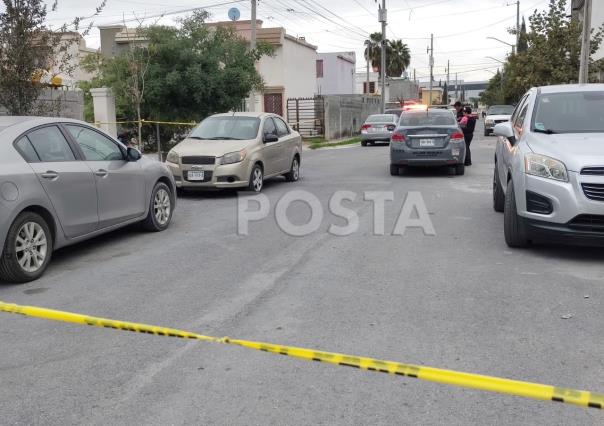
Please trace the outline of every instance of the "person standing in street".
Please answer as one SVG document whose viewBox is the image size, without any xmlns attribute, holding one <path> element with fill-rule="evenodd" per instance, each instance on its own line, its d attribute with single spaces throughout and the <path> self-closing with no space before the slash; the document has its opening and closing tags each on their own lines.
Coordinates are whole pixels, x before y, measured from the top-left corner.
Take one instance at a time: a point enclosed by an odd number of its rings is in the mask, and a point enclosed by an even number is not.
<svg viewBox="0 0 604 426">
<path fill-rule="evenodd" d="M 462 104 L 459 100 L 454 103 L 454 107 L 456 111 L 456 117 L 458 121 L 462 118 L 464 117 L 464 113 Z"/>
<path fill-rule="evenodd" d="M 460 121 L 460 126 L 462 129 L 466 146 L 465 166 L 470 166 L 472 165 L 470 145 L 472 141 L 476 124 L 476 119 L 472 115 L 472 111 L 471 107 L 467 106 L 463 109 L 463 117 Z"/>
</svg>

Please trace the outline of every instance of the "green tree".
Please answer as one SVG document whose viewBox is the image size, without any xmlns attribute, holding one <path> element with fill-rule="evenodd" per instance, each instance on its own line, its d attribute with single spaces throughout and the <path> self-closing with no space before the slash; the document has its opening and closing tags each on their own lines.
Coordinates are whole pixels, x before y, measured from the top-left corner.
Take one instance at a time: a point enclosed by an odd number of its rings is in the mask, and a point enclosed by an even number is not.
<svg viewBox="0 0 604 426">
<path fill-rule="evenodd" d="M 86 101 L 91 102 L 88 90 L 93 87 L 111 87 L 116 98 L 116 110 L 119 120 L 142 122 L 139 120 L 196 122 L 214 113 L 225 112 L 238 108 L 251 91 L 263 89 L 263 81 L 255 67 L 255 62 L 265 55 L 271 55 L 273 50 L 270 45 L 260 42 L 255 50 L 250 50 L 246 41 L 234 33 L 232 29 L 223 27 L 211 28 L 205 25 L 206 13 L 200 12 L 183 19 L 178 27 L 155 25 L 140 28 L 135 31 L 137 38 L 146 40 L 112 59 L 90 56 L 86 62 L 88 71 L 97 70 L 98 76 L 90 82 L 79 85 L 86 91 Z M 139 129 L 139 139 L 144 140 L 143 131 Z M 162 140 L 170 139 L 171 135 L 163 135 Z"/>
<path fill-rule="evenodd" d="M 581 44 L 581 24 L 567 15 L 567 0 L 550 0 L 548 11 L 536 11 L 529 17 L 530 29 L 521 39 L 526 38 L 526 51 L 522 51 L 524 41 L 518 44 L 521 48 L 517 54 L 509 56 L 503 69 L 504 77 L 502 94 L 500 101 L 507 103 L 515 103 L 530 87 L 558 84 L 566 84 L 576 82 L 578 78 Z M 598 30 L 592 31 L 591 48 L 592 55 L 597 51 L 602 41 L 602 36 L 604 32 L 604 24 Z M 500 80 L 492 79 L 486 95 L 497 93 L 497 85 L 501 84 Z M 596 71 L 596 66 L 590 66 L 592 70 Z"/>
<path fill-rule="evenodd" d="M 382 32 L 373 32 L 370 36 L 366 42 L 365 55 L 365 60 L 370 62 L 373 69 L 380 72 L 381 68 L 381 56 Z"/>
<path fill-rule="evenodd" d="M 2 0 L 5 10 L 0 15 L 0 104 L 7 108 L 10 115 L 29 115 L 37 112 L 36 102 L 45 86 L 40 81 L 42 73 L 54 67 L 59 69 L 61 73 L 69 75 L 73 72 L 73 58 L 69 52 L 71 45 L 77 41 L 63 36 L 69 31 L 78 31 L 82 18 L 77 16 L 70 24 L 65 24 L 55 30 L 46 23 L 47 7 L 42 0 Z M 97 15 L 104 8 L 104 1 L 91 17 Z M 51 4 L 51 11 L 57 10 L 57 0 Z M 84 35 L 90 30 L 92 23 L 84 31 Z"/>
<path fill-rule="evenodd" d="M 524 53 L 528 50 L 527 33 L 527 29 L 525 19 L 523 15 L 519 38 L 518 41 L 517 51 L 519 54 Z"/>
</svg>

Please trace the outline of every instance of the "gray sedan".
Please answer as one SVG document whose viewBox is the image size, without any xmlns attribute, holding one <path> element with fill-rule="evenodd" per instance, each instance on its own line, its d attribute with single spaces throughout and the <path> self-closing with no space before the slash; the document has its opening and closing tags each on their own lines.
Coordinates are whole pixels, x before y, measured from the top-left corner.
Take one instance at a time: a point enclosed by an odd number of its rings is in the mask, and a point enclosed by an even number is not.
<svg viewBox="0 0 604 426">
<path fill-rule="evenodd" d="M 429 109 L 425 111 L 407 111 L 402 114 L 397 128 L 392 135 L 390 147 L 390 175 L 398 175 L 407 167 L 436 167 L 445 166 L 455 168 L 456 175 L 463 175 L 465 171 L 464 163 L 466 152 L 464 136 L 452 112 L 445 109 Z"/>
<path fill-rule="evenodd" d="M 373 144 L 376 142 L 389 142 L 393 131 L 396 127 L 396 124 L 398 120 L 398 116 L 394 114 L 375 114 L 369 116 L 361 128 L 361 139 L 362 146 L 366 146 L 368 143 Z"/>
<path fill-rule="evenodd" d="M 175 205 L 175 184 L 171 173 L 164 164 L 145 158 L 135 149 L 126 147 L 102 132 L 79 121 L 55 118 L 25 117 L 0 117 L 0 246 L 2 250 L 0 261 L 0 279 L 10 282 L 26 282 L 39 278 L 46 268 L 55 249 L 78 242 L 132 223 L 141 222 L 149 231 L 163 231 L 169 226 Z"/>
</svg>

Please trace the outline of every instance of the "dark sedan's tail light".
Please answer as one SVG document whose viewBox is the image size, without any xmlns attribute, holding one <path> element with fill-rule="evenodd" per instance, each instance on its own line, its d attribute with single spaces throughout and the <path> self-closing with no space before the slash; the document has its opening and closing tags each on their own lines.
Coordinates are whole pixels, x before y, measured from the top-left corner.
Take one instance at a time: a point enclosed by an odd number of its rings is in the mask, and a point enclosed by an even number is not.
<svg viewBox="0 0 604 426">
<path fill-rule="evenodd" d="M 394 132 L 391 138 L 392 143 L 393 142 L 397 142 L 404 143 L 405 141 L 406 140 L 404 135 L 400 133 L 398 133 Z"/>
<path fill-rule="evenodd" d="M 451 140 L 464 140 L 464 136 L 463 133 L 459 132 L 458 132 L 451 134 Z"/>
</svg>

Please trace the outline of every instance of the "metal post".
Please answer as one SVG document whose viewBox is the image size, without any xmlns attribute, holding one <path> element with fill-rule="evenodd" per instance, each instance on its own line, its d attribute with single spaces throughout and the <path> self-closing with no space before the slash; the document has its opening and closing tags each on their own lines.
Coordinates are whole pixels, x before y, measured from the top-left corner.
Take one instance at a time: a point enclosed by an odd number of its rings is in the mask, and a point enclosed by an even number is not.
<svg viewBox="0 0 604 426">
<path fill-rule="evenodd" d="M 583 26 L 582 39 L 580 63 L 579 78 L 579 84 L 585 84 L 589 82 L 589 66 L 590 52 L 591 22 L 591 0 L 585 0 L 583 12 Z"/>
<path fill-rule="evenodd" d="M 161 163 L 163 159 L 162 157 L 162 153 L 160 135 L 160 127 L 159 123 L 156 123 L 156 136 L 157 140 L 158 158 Z"/>
<path fill-rule="evenodd" d="M 257 45 L 257 33 L 256 29 L 257 23 L 257 15 L 256 11 L 257 7 L 257 0 L 251 0 L 251 39 L 250 44 L 251 50 L 255 50 Z M 254 112 L 256 108 L 255 93 L 253 90 L 250 94 L 250 111 Z"/>
<path fill-rule="evenodd" d="M 455 94 L 456 102 L 458 99 L 458 73 L 455 73 Z"/>
<path fill-rule="evenodd" d="M 433 68 L 434 64 L 433 53 L 433 34 L 431 34 L 430 53 L 430 72 L 429 93 L 429 100 L 428 105 L 430 106 L 432 105 L 433 93 L 432 94 L 433 88 Z"/>
<path fill-rule="evenodd" d="M 383 114 L 385 112 L 386 98 L 385 100 L 386 74 L 386 31 L 387 19 L 386 0 L 382 0 L 382 6 L 379 12 L 379 20 L 382 25 L 381 57 L 381 110 Z"/>
<path fill-rule="evenodd" d="M 516 2 L 517 10 L 516 30 L 516 43 L 515 47 L 516 48 L 512 47 L 512 53 L 514 54 L 517 49 L 519 44 L 520 30 L 520 2 L 519 0 Z"/>
</svg>

